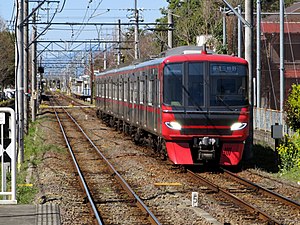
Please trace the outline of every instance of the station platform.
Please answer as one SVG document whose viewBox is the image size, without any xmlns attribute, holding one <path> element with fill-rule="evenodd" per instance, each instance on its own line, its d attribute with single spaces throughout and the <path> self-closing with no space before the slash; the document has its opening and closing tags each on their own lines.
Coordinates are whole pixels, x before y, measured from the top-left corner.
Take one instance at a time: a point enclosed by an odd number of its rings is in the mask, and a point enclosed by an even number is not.
<svg viewBox="0 0 300 225">
<path fill-rule="evenodd" d="M 44 204 L 42 205 L 0 205 L 0 225 L 55 225 L 59 225 L 61 224 L 59 208 L 58 205 L 52 204 Z"/>
</svg>

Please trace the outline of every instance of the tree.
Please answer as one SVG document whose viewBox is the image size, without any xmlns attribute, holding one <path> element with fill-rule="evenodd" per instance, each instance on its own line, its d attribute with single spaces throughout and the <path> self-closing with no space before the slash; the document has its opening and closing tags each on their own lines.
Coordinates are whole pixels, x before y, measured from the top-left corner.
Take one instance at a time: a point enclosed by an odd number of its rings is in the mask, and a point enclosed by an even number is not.
<svg viewBox="0 0 300 225">
<path fill-rule="evenodd" d="M 202 0 L 204 1 L 194 0 L 188 0 L 184 1 L 180 0 L 170 0 L 169 3 L 168 9 L 162 9 L 162 13 L 164 16 L 157 20 L 165 25 L 167 22 L 167 13 L 169 8 L 173 14 L 174 28 L 174 38 L 173 43 L 174 47 L 185 45 L 196 45 L 196 37 L 200 35 L 211 35 L 217 39 L 221 38 L 222 30 L 222 16 L 219 10 L 220 5 L 220 1 Z M 166 33 L 164 33 L 165 38 L 162 38 L 162 40 L 166 40 Z M 163 25 L 158 27 L 163 28 Z M 166 25 L 164 28 L 167 29 Z"/>
<path fill-rule="evenodd" d="M 295 131 L 299 131 L 300 129 L 300 85 L 293 84 L 287 99 L 285 106 L 286 117 L 286 121 L 289 127 L 293 129 Z"/>
<path fill-rule="evenodd" d="M 8 86 L 14 86 L 15 78 L 15 66 L 14 39 L 14 35 L 9 32 L 5 30 L 5 26 L 3 21 L 0 17 L 0 63 L 0 88 L 3 89 L 7 87 Z"/>
<path fill-rule="evenodd" d="M 222 26 L 222 14 L 219 10 L 227 5 L 221 0 L 168 0 L 169 4 L 167 9 L 163 8 L 161 11 L 164 16 L 158 19 L 157 21 L 163 24 L 167 24 L 167 17 L 168 9 L 172 10 L 174 25 L 174 37 L 173 43 L 174 47 L 185 45 L 196 45 L 196 37 L 200 35 L 212 35 L 214 40 L 215 48 L 224 53 L 224 46 L 222 46 L 223 33 Z M 226 16 L 228 46 L 225 46 L 228 54 L 235 53 L 237 48 L 237 16 Z M 261 3 L 262 7 L 262 11 L 279 11 L 279 0 L 262 0 Z M 244 9 L 245 0 L 228 0 L 229 4 L 234 7 L 241 5 Z M 297 0 L 285 0 L 285 7 L 289 6 Z M 167 43 L 167 34 L 163 32 L 161 40 Z M 167 29 L 167 26 L 159 26 L 157 27 Z M 166 45 L 163 43 L 164 49 L 166 49 Z M 254 8 L 256 8 L 256 4 L 254 4 Z"/>
</svg>

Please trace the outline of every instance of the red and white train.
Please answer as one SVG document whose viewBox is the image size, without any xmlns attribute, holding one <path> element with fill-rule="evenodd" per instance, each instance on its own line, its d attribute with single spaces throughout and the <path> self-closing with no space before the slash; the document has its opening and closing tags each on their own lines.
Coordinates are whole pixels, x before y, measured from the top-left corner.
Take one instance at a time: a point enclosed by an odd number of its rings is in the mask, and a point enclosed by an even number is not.
<svg viewBox="0 0 300 225">
<path fill-rule="evenodd" d="M 97 108 L 97 115 L 109 124 L 131 135 L 136 143 L 146 143 L 163 156 L 168 157 L 174 164 L 189 165 L 196 165 L 211 161 L 216 162 L 220 165 L 237 165 L 241 161 L 245 147 L 246 142 L 249 137 L 249 115 L 248 88 L 248 66 L 246 61 L 241 58 L 227 55 L 209 54 L 205 51 L 197 50 L 173 54 L 141 63 L 107 71 L 98 74 L 95 79 L 96 84 L 95 97 Z"/>
</svg>

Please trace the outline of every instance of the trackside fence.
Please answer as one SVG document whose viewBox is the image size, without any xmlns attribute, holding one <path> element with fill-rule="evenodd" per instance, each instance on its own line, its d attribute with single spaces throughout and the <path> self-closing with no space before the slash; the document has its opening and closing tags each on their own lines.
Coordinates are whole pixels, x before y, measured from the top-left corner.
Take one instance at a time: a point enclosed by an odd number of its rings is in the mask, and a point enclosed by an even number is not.
<svg viewBox="0 0 300 225">
<path fill-rule="evenodd" d="M 268 132 L 271 132 L 271 127 L 276 124 L 283 125 L 283 133 L 286 134 L 291 134 L 294 132 L 286 125 L 284 117 L 285 119 L 286 114 L 276 110 L 269 109 L 263 108 L 258 108 L 254 107 L 253 114 L 253 128 L 257 130 Z M 281 117 L 283 118 L 281 124 Z"/>
</svg>

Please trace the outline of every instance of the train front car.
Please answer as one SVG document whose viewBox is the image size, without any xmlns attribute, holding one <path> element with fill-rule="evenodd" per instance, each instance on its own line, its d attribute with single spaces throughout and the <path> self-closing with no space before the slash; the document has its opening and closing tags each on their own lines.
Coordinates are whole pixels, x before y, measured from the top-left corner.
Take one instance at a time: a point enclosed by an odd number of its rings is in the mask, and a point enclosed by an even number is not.
<svg viewBox="0 0 300 225">
<path fill-rule="evenodd" d="M 216 162 L 221 165 L 236 165 L 241 161 L 246 141 L 249 135 L 249 116 L 247 62 L 243 59 L 232 56 L 209 54 L 204 53 L 198 54 L 170 56 L 164 60 L 162 77 L 163 81 L 162 90 L 162 135 L 165 140 L 166 148 L 169 159 L 176 164 L 189 165 L 193 165 L 202 164 L 208 162 Z"/>
</svg>

